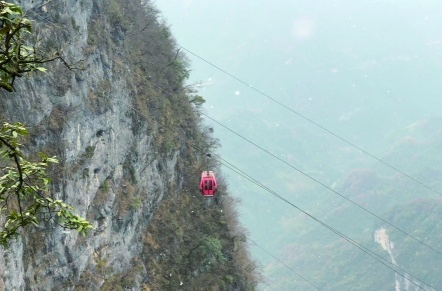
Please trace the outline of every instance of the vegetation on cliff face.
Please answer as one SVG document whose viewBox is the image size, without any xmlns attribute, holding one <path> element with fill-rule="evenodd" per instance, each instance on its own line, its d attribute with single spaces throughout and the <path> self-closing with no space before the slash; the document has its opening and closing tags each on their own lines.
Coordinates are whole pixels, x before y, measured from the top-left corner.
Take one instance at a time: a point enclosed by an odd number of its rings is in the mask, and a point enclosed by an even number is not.
<svg viewBox="0 0 442 291">
<path fill-rule="evenodd" d="M 65 229 L 74 229 L 85 235 L 92 227 L 88 221 L 72 212 L 73 208 L 59 199 L 50 198 L 47 192 L 50 179 L 45 170 L 50 164 L 59 162 L 55 157 L 49 157 L 39 152 L 40 160 L 35 162 L 27 159 L 21 148 L 21 140 L 28 134 L 28 130 L 20 123 L 10 124 L 4 120 L 0 130 L 0 210 L 2 226 L 0 230 L 0 244 L 5 246 L 14 238 L 18 236 L 20 230 L 32 224 L 38 226 L 40 221 L 47 222 L 52 220 Z M 20 6 L 2 1 L 0 5 L 0 88 L 12 92 L 15 79 L 36 71 L 46 71 L 44 67 L 39 67 L 40 64 L 49 62 L 62 57 L 46 58 L 38 54 L 35 46 L 31 47 L 27 42 L 27 34 L 32 32 L 32 23 L 24 17 Z"/>
<path fill-rule="evenodd" d="M 227 194 L 227 185 L 221 177 L 218 198 L 206 200 L 201 197 L 197 186 L 201 172 L 206 166 L 204 156 L 207 151 L 214 151 L 219 144 L 211 135 L 212 130 L 204 126 L 199 118 L 200 106 L 205 100 L 189 86 L 185 86 L 185 81 L 189 75 L 190 69 L 185 56 L 175 44 L 169 28 L 160 21 L 160 15 L 153 5 L 147 3 L 144 10 L 138 9 L 137 5 L 126 3 L 116 4 L 110 0 L 108 8 L 113 16 L 114 29 L 127 32 L 125 47 L 129 57 L 129 64 L 117 63 L 120 68 L 130 68 L 136 77 L 132 80 L 135 107 L 134 116 L 138 121 L 158 129 L 158 135 L 154 143 L 158 151 L 167 156 L 178 150 L 184 155 L 178 160 L 177 167 L 183 175 L 183 182 L 179 190 L 172 184 L 170 194 L 165 197 L 153 217 L 152 221 L 143 236 L 143 255 L 137 263 L 144 264 L 151 281 L 143 286 L 147 290 L 253 290 L 258 280 L 255 263 L 249 257 L 246 242 L 246 230 L 240 226 L 235 209 L 235 202 Z M 133 19 L 129 24 L 123 15 L 117 13 L 131 14 Z M 116 278 L 108 287 L 112 289 L 119 280 Z M 100 21 L 96 20 L 93 25 L 100 25 Z"/>
<path fill-rule="evenodd" d="M 225 192 L 221 190 L 218 194 L 222 197 L 214 200 L 203 200 L 200 196 L 196 187 L 188 187 L 177 195 L 165 197 L 143 238 L 144 251 L 146 256 L 144 260 L 153 281 L 147 286 L 153 290 L 253 290 L 257 280 L 256 266 L 249 258 L 246 243 L 246 231 L 238 223 L 235 208 L 235 201 L 228 196 L 224 196 Z M 226 185 L 221 183 L 221 189 L 225 189 Z"/>
<path fill-rule="evenodd" d="M 27 149 L 30 153 L 42 150 L 60 156 L 59 170 L 52 170 L 53 185 L 48 190 L 71 200 L 83 210 L 96 229 L 86 238 L 73 236 L 55 227 L 37 229 L 22 236 L 23 248 L 12 253 L 22 253 L 22 270 L 20 282 L 14 282 L 12 273 L 0 275 L 0 286 L 29 289 L 48 288 L 68 290 L 253 290 L 257 282 L 256 266 L 249 257 L 245 241 L 246 231 L 239 225 L 234 207 L 235 203 L 227 194 L 227 185 L 220 176 L 220 190 L 217 199 L 207 200 L 201 197 L 197 188 L 200 173 L 206 166 L 203 158 L 206 152 L 215 150 L 219 143 L 211 134 L 213 130 L 203 125 L 199 115 L 204 99 L 184 83 L 190 72 L 189 65 L 184 55 L 175 44 L 167 25 L 161 22 L 159 13 L 150 2 L 108 0 L 103 2 L 90 0 L 75 3 L 80 11 L 90 9 L 90 17 L 87 21 L 87 45 L 70 50 L 71 54 L 85 59 L 85 72 L 64 71 L 53 66 L 48 68 L 54 74 L 32 81 L 51 88 L 50 111 L 33 127 L 29 141 L 35 148 Z M 45 45 L 49 46 L 59 40 L 69 40 L 73 33 L 82 31 L 84 24 L 57 11 L 62 5 L 50 2 L 40 11 L 47 14 L 40 18 L 62 23 L 67 30 L 44 28 L 46 38 Z M 64 191 L 71 190 L 75 185 L 87 191 L 81 196 L 69 197 Z M 105 124 L 115 120 L 125 124 L 107 128 Z M 125 146 L 129 149 L 118 157 L 110 156 Z M 86 97 L 79 91 L 87 81 Z M 76 143 L 73 147 L 62 139 L 71 139 Z M 42 104 L 35 104 L 37 109 L 46 110 Z M 116 137 L 120 140 L 129 137 L 117 146 Z M 126 100 L 116 94 L 128 94 Z M 11 260 L 5 252 L 3 261 Z M 3 103 L 2 109 L 9 109 Z"/>
</svg>

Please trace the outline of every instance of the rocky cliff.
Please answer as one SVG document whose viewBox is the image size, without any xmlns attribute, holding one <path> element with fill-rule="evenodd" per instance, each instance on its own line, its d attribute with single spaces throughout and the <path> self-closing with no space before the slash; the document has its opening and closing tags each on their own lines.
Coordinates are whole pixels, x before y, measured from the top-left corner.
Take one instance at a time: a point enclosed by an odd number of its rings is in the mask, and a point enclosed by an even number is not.
<svg viewBox="0 0 442 291">
<path fill-rule="evenodd" d="M 23 230 L 22 235 L 7 248 L 0 250 L 0 290 L 210 290 L 244 290 L 253 288 L 253 279 L 246 274 L 252 269 L 243 245 L 233 235 L 235 219 L 224 216 L 225 202 L 209 203 L 199 196 L 196 186 L 203 154 L 215 141 L 199 120 L 198 109 L 191 101 L 193 92 L 183 85 L 189 71 L 185 57 L 176 46 L 168 28 L 161 21 L 158 12 L 149 1 L 85 0 L 38 0 L 21 3 L 27 15 L 38 27 L 38 42 L 47 50 L 61 51 L 68 65 L 60 61 L 48 65 L 48 73 L 33 76 L 26 80 L 17 80 L 14 93 L 0 93 L 0 117 L 4 121 L 25 123 L 31 133 L 26 149 L 30 156 L 39 151 L 59 157 L 60 163 L 51 169 L 51 196 L 63 199 L 94 224 L 95 229 L 84 239 L 74 231 L 67 231 L 51 223 Z M 215 276 L 209 275 L 213 270 L 210 263 L 218 269 Z"/>
</svg>

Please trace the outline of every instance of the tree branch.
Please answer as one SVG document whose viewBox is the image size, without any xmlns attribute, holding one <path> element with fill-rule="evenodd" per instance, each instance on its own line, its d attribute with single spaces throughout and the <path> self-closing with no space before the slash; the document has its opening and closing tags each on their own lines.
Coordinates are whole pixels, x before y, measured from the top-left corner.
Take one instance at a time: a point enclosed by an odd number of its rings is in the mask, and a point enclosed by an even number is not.
<svg viewBox="0 0 442 291">
<path fill-rule="evenodd" d="M 19 159 L 19 155 L 17 152 L 16 148 L 13 147 L 7 140 L 0 136 L 0 142 L 7 146 L 13 153 L 12 153 L 19 175 L 19 184 L 15 191 L 17 198 L 18 203 L 21 216 L 22 224 L 23 222 L 23 214 L 21 202 L 20 192 L 23 186 L 24 181 L 23 176 L 23 171 L 22 173 L 21 165 Z"/>
</svg>

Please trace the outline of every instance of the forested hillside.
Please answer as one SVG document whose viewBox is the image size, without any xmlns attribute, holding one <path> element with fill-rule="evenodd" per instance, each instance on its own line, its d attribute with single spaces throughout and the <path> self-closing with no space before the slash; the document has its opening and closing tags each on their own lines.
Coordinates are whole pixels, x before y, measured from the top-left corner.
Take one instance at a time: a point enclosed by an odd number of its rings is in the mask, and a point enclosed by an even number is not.
<svg viewBox="0 0 442 291">
<path fill-rule="evenodd" d="M 47 197 L 61 199 L 71 205 L 92 224 L 93 228 L 85 237 L 64 228 L 52 220 L 22 229 L 18 237 L 10 242 L 9 246 L 0 250 L 0 290 L 253 290 L 258 282 L 256 267 L 248 254 L 245 229 L 238 222 L 234 199 L 228 197 L 227 184 L 217 170 L 220 187 L 216 199 L 204 199 L 198 190 L 199 175 L 207 166 L 204 154 L 215 151 L 220 144 L 200 119 L 201 104 L 205 101 L 185 82 L 191 70 L 186 57 L 176 44 L 170 31 L 151 1 L 84 0 L 42 1 L 22 3 L 26 17 L 32 20 L 35 30 L 30 40 L 31 44 L 43 50 L 56 52 L 63 56 L 45 65 L 47 73 L 36 73 L 14 82 L 14 92 L 0 92 L 0 115 L 2 122 L 22 122 L 31 134 L 22 140 L 24 153 L 33 161 L 39 152 L 58 157 L 59 163 L 49 168 L 50 183 Z M 210 167 L 218 169 L 214 161 Z"/>
<path fill-rule="evenodd" d="M 439 270 L 442 233 L 441 218 L 442 197 L 439 192 L 441 172 L 439 168 L 423 166 L 427 159 L 432 159 L 430 165 L 441 161 L 439 153 L 441 144 L 439 132 L 442 130 L 440 117 L 422 120 L 390 136 L 391 150 L 382 158 L 424 182 L 425 186 L 415 182 L 402 174 L 367 159 L 363 159 L 364 167 L 350 168 L 333 189 L 360 206 L 338 198 L 332 193 L 326 193 L 311 202 L 318 203 L 313 213 L 323 221 L 337 230 L 345 230 L 345 235 L 367 249 L 361 250 L 353 246 L 345 239 L 329 231 L 322 226 L 311 222 L 301 214 L 292 219 L 287 213 L 281 223 L 285 231 L 278 236 L 274 244 L 287 240 L 288 233 L 295 233 L 291 238 L 292 242 L 281 251 L 285 263 L 291 266 L 304 266 L 300 273 L 322 290 L 441 290 L 442 284 Z M 306 281 L 292 276 L 279 264 L 272 263 L 266 266 L 266 271 L 279 280 L 281 286 L 297 286 L 304 288 L 313 289 Z"/>
</svg>

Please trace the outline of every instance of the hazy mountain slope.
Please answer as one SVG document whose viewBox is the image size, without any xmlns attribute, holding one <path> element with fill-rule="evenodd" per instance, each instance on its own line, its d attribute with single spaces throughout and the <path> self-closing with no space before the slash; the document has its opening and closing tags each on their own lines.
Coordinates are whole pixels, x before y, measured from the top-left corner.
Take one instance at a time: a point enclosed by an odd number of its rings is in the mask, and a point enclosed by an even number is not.
<svg viewBox="0 0 442 291">
<path fill-rule="evenodd" d="M 343 200 L 317 205 L 322 209 L 314 211 L 325 222 L 379 255 L 378 259 L 387 264 L 394 258 L 394 263 L 401 269 L 395 269 L 408 279 L 426 290 L 442 288 L 438 266 L 442 260 L 442 255 L 416 241 L 418 239 L 437 251 L 441 250 L 442 231 L 440 222 L 441 218 L 441 199 L 440 195 L 425 188 L 396 172 L 386 172 L 384 167 L 374 164 L 369 169 L 355 169 L 348 173 L 346 179 L 335 188 L 347 197 L 415 238 L 410 237 L 386 223 L 381 221 Z M 416 286 L 344 240 L 316 224 L 308 223 L 308 219 L 300 214 L 297 218 L 280 221 L 285 230 L 280 233 L 279 242 L 293 241 L 280 252 L 287 265 L 304 267 L 295 269 L 322 290 L 394 290 L 396 280 L 400 290 L 413 290 Z M 434 118 L 420 122 L 418 127 L 405 128 L 403 132 L 396 135 L 390 153 L 384 158 L 402 169 L 409 169 L 410 173 L 438 191 L 441 174 L 438 167 L 428 166 L 440 164 L 440 135 L 429 135 L 424 132 L 437 133 L 442 129 L 440 119 Z M 281 286 L 308 286 L 299 278 L 291 281 L 287 279 L 290 275 L 285 268 L 273 263 L 266 267 L 267 271 L 282 282 Z M 377 231 L 384 229 L 387 240 L 391 246 L 391 255 L 376 237 Z M 426 282 L 429 286 L 424 285 L 415 278 Z M 425 164 L 427 158 L 433 162 Z"/>
</svg>

